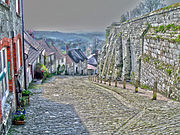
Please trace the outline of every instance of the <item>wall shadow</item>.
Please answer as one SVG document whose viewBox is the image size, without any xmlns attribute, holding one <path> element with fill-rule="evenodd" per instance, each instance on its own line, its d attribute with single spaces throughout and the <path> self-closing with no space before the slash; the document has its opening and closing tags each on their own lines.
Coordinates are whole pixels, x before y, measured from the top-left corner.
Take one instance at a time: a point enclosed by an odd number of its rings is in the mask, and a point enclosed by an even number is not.
<svg viewBox="0 0 180 135">
<path fill-rule="evenodd" d="M 40 135 L 48 134 L 53 135 L 88 135 L 90 134 L 87 128 L 82 121 L 78 115 L 73 105 L 71 104 L 63 104 L 55 102 L 52 101 L 47 99 L 40 96 L 40 94 L 36 94 L 32 96 L 31 97 L 30 105 L 26 107 L 27 115 L 27 121 L 25 125 L 18 126 L 16 125 L 12 125 L 11 129 L 9 130 L 8 135 L 20 134 L 25 135 L 31 134 Z"/>
</svg>

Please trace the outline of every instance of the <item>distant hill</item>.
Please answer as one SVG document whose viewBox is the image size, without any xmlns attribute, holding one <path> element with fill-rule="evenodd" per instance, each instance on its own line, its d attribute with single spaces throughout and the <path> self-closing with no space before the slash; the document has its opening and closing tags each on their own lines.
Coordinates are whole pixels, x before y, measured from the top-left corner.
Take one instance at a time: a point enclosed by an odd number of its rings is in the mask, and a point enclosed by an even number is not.
<svg viewBox="0 0 180 135">
<path fill-rule="evenodd" d="M 97 49 L 101 49 L 102 45 L 100 44 L 104 43 L 105 39 L 105 33 L 101 32 L 83 33 L 67 33 L 55 31 L 35 31 L 35 37 L 36 39 L 40 39 L 44 38 L 49 42 L 53 42 L 56 46 L 62 50 L 65 50 L 65 45 L 66 43 L 70 43 L 70 46 L 73 47 L 77 47 L 82 48 L 83 51 L 85 51 L 87 47 L 89 47 L 93 48 L 93 44 L 95 44 L 95 38 L 97 42 L 98 41 Z"/>
</svg>

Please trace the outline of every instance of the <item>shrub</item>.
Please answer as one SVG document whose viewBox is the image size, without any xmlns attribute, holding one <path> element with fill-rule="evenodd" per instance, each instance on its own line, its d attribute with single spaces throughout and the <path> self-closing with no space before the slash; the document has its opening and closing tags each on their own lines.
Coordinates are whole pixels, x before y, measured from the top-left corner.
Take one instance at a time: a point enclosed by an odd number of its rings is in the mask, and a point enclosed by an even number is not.
<svg viewBox="0 0 180 135">
<path fill-rule="evenodd" d="M 37 63 L 35 67 L 35 73 L 34 78 L 38 79 L 42 79 L 43 78 L 43 74 L 42 65 L 39 63 Z"/>
<path fill-rule="evenodd" d="M 45 65 L 42 65 L 42 68 L 41 68 L 43 72 L 43 77 L 42 82 L 44 82 L 49 75 L 48 71 Z"/>
<path fill-rule="evenodd" d="M 57 74 L 60 75 L 64 72 L 65 68 L 65 67 L 64 63 L 61 68 L 60 65 L 58 65 L 57 70 Z"/>
<path fill-rule="evenodd" d="M 25 90 L 21 93 L 24 95 L 30 95 L 31 93 L 31 91 L 27 90 Z"/>
</svg>

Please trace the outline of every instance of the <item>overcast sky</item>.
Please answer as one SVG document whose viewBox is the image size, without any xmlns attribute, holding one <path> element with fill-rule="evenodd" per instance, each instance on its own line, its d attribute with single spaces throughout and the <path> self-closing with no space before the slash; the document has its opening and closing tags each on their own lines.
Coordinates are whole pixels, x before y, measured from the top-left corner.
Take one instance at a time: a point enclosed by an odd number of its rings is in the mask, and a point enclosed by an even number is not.
<svg viewBox="0 0 180 135">
<path fill-rule="evenodd" d="M 25 25 L 26 29 L 41 30 L 51 30 L 68 32 L 93 31 L 105 31 L 106 27 L 112 23 L 113 22 L 117 22 L 119 21 L 122 14 L 136 6 L 140 0 L 24 0 L 24 15 Z M 176 3 L 174 2 L 179 2 L 180 0 L 169 0 L 169 4 Z"/>
</svg>

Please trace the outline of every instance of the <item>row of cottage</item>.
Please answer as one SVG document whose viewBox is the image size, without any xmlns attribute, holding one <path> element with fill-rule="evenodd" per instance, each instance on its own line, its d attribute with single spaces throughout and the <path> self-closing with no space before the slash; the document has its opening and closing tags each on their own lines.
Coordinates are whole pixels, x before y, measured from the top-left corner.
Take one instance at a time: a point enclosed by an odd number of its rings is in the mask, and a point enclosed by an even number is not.
<svg viewBox="0 0 180 135">
<path fill-rule="evenodd" d="M 59 68 L 60 71 L 62 71 L 62 74 L 73 75 L 79 74 L 80 75 L 86 75 L 87 73 L 87 59 L 88 59 L 85 55 L 81 50 L 82 49 L 69 49 L 67 44 L 66 49 L 66 54 L 63 54 L 53 43 L 49 44 L 48 43 L 46 40 L 47 39 L 35 40 L 33 32 L 24 32 L 24 47 L 25 53 L 24 51 L 26 66 L 25 64 L 26 70 L 26 80 L 27 86 L 31 83 L 34 78 L 36 78 L 35 73 L 36 64 L 39 63 L 42 65 L 45 65 L 49 73 L 57 73 Z"/>
<path fill-rule="evenodd" d="M 87 68 L 88 66 L 91 74 L 96 69 L 95 66 L 97 66 L 97 62 L 94 62 L 94 56 L 91 56 L 89 60 L 89 65 L 86 59 L 88 59 L 80 49 L 68 49 L 68 45 L 65 56 L 52 44 L 48 44 L 45 39 L 39 40 L 35 40 L 33 33 L 24 31 L 23 15 L 22 4 L 23 0 L 0 0 L 0 134 L 5 134 L 8 130 L 12 122 L 12 115 L 16 110 L 18 106 L 18 95 L 23 89 L 27 89 L 28 85 L 31 83 L 35 76 L 35 72 L 36 64 L 39 63 L 42 65 L 45 65 L 49 73 L 56 73 L 59 66 L 64 68 L 64 73 L 73 75 L 76 74 L 80 74 L 84 75 L 88 73 Z M 90 65 L 91 61 L 93 63 Z"/>
</svg>

